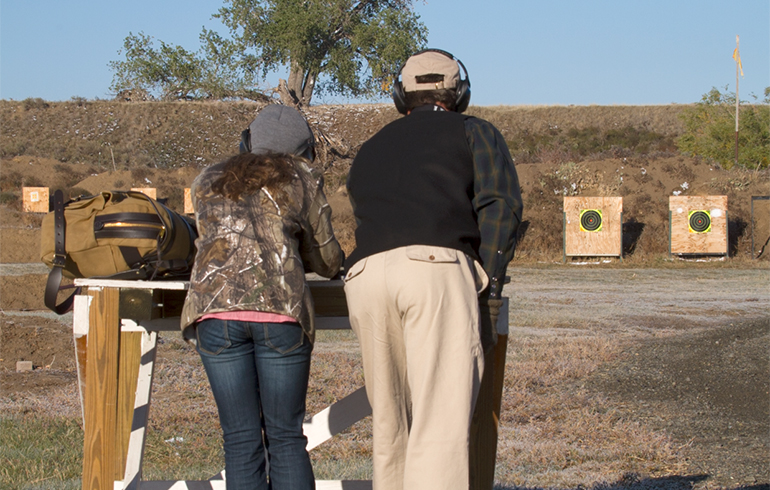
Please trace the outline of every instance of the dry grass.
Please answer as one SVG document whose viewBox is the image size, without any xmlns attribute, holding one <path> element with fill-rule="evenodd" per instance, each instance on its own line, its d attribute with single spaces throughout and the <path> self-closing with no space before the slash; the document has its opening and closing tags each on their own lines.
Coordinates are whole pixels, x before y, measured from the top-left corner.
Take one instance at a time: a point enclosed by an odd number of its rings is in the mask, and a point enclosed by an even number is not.
<svg viewBox="0 0 770 490">
<path fill-rule="evenodd" d="M 1 100 L 0 105 L 0 156 L 7 158 L 22 155 L 44 157 L 70 163 L 86 163 L 101 171 L 130 169 L 136 167 L 170 168 L 185 166 L 197 167 L 215 162 L 237 151 L 240 133 L 263 105 L 249 102 L 228 103 L 220 102 L 147 102 L 85 101 L 28 103 Z M 549 134 L 562 128 L 583 129 L 594 126 L 601 132 L 631 127 L 669 137 L 681 134 L 682 126 L 678 118 L 684 106 L 671 106 L 489 107 L 472 106 L 467 113 L 485 118 L 498 126 L 507 141 L 533 134 Z M 390 104 L 362 106 L 315 106 L 307 109 L 308 121 L 325 136 L 318 139 L 323 148 L 331 146 L 344 157 L 352 157 L 357 147 L 377 130 L 399 116 Z"/>
<path fill-rule="evenodd" d="M 619 352 L 614 338 L 591 335 L 576 335 L 560 339 L 513 335 L 509 342 L 496 480 L 502 485 L 570 487 L 616 481 L 628 471 L 648 475 L 677 473 L 668 440 L 622 417 L 605 400 L 586 394 L 579 381 Z M 223 468 L 220 435 L 214 402 L 198 356 L 177 337 L 165 338 L 159 352 L 149 434 L 145 452 L 144 479 L 207 479 Z M 5 486 L 48 479 L 51 488 L 68 488 L 80 473 L 81 444 L 80 413 L 76 389 L 72 386 L 41 396 L 18 395 L 2 399 L 5 446 L 18 455 L 4 457 L 8 463 L 2 475 Z M 355 338 L 351 332 L 321 332 L 315 349 L 308 400 L 308 413 L 314 413 L 363 384 L 362 368 Z M 317 479 L 371 479 L 371 421 L 368 417 L 311 453 Z M 70 451 L 57 456 L 56 468 L 51 468 L 52 447 L 66 441 Z M 22 452 L 20 447 L 28 445 L 38 449 Z M 22 435 L 36 433 L 34 443 Z"/>
<path fill-rule="evenodd" d="M 687 106 L 677 105 L 623 106 L 606 106 L 590 105 L 588 106 L 491 106 L 487 107 L 471 106 L 468 113 L 488 120 L 497 126 L 507 139 L 509 133 L 522 132 L 526 130 L 537 133 L 562 128 L 570 128 L 583 129 L 591 127 L 597 127 L 604 130 L 621 128 L 627 126 L 644 128 L 668 136 L 679 135 L 685 128 L 677 116 Z"/>
<path fill-rule="evenodd" d="M 218 161 L 224 156 L 237 152 L 240 131 L 253 119 L 260 105 L 248 103 L 197 103 L 169 105 L 160 103 L 78 102 L 60 102 L 29 106 L 22 102 L 0 101 L 0 133 L 2 137 L 0 155 L 4 158 L 20 155 L 39 156 L 70 163 L 85 163 L 102 171 L 130 169 L 136 167 L 170 168 L 182 166 L 196 167 Z"/>
<path fill-rule="evenodd" d="M 665 435 L 652 432 L 619 414 L 617 408 L 601 397 L 589 394 L 581 387 L 580 380 L 591 374 L 600 365 L 614 359 L 620 350 L 617 339 L 600 335 L 540 338 L 513 335 L 509 341 L 496 475 L 496 481 L 505 485 L 567 488 L 612 483 L 622 479 L 628 472 L 653 476 L 664 474 L 678 474 L 682 468 L 677 462 L 669 441 Z"/>
</svg>

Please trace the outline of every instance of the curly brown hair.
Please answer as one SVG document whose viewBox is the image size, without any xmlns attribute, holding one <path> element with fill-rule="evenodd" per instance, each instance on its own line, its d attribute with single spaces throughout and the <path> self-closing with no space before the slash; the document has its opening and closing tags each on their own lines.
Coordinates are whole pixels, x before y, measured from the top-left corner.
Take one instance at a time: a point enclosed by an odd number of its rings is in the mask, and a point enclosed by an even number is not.
<svg viewBox="0 0 770 490">
<path fill-rule="evenodd" d="M 257 155 L 252 153 L 241 153 L 226 160 L 222 169 L 222 175 L 212 183 L 212 191 L 232 201 L 238 201 L 242 194 L 252 194 L 265 187 L 273 191 L 279 190 L 282 185 L 290 182 L 295 178 L 296 173 L 294 161 L 295 157 L 285 154 L 270 153 Z"/>
</svg>

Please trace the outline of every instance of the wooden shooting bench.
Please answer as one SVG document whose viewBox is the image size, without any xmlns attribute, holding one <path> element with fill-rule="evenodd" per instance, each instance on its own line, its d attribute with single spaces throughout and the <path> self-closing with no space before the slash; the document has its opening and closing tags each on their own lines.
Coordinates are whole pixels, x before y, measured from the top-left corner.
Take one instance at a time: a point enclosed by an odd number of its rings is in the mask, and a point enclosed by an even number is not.
<svg viewBox="0 0 770 490">
<path fill-rule="evenodd" d="M 75 284 L 84 288 L 74 301 L 73 327 L 84 428 L 84 446 L 82 488 L 88 490 L 139 489 L 148 490 L 225 489 L 224 471 L 207 481 L 142 481 L 142 462 L 150 409 L 150 400 L 159 331 L 179 331 L 179 317 L 189 283 L 182 281 L 128 281 L 101 279 L 76 279 Z M 508 303 L 506 298 L 498 323 L 498 344 L 488 356 L 484 377 L 471 430 L 471 490 L 489 490 L 493 488 L 498 424 L 501 402 L 508 329 Z M 363 386 L 315 415 L 304 423 L 304 431 L 308 439 L 307 449 L 311 450 L 372 412 Z M 350 329 L 342 281 L 308 281 L 314 299 L 317 329 Z M 317 490 L 372 490 L 371 481 L 330 480 L 316 482 Z"/>
</svg>

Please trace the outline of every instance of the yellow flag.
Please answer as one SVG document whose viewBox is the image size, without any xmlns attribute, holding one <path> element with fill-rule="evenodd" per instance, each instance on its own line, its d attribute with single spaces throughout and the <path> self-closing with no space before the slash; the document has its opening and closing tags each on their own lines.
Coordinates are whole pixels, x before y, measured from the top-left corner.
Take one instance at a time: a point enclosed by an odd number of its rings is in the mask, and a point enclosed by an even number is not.
<svg viewBox="0 0 770 490">
<path fill-rule="evenodd" d="M 744 76 L 743 70 L 742 68 L 742 64 L 738 48 L 735 48 L 734 52 L 732 56 L 733 58 L 737 63 L 740 71 L 740 76 Z"/>
</svg>

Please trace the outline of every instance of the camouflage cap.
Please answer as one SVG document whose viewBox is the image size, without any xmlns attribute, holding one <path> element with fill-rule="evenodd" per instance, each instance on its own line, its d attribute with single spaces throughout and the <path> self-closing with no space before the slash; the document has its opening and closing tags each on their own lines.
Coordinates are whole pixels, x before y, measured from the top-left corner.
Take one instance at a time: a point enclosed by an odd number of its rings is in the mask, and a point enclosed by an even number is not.
<svg viewBox="0 0 770 490">
<path fill-rule="evenodd" d="M 438 51 L 425 51 L 412 56 L 406 62 L 401 72 L 402 84 L 405 92 L 410 92 L 424 90 L 456 89 L 460 78 L 460 68 L 456 60 Z"/>
<path fill-rule="evenodd" d="M 263 154 L 269 152 L 282 153 L 294 155 L 300 155 L 310 147 L 314 146 L 314 138 L 308 123 L 299 111 L 291 107 L 276 104 L 272 104 L 261 110 L 249 127 L 250 134 L 251 152 L 255 154 Z"/>
</svg>

